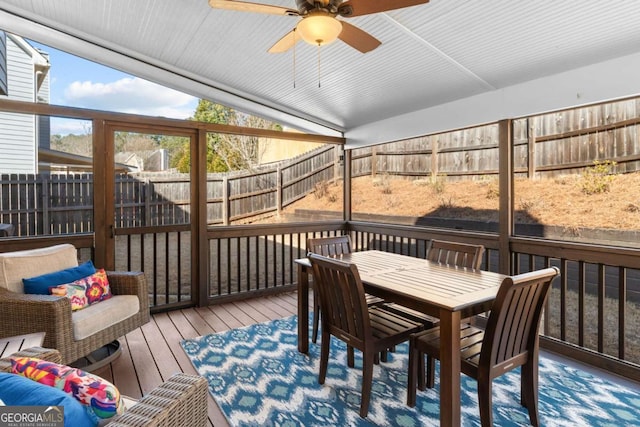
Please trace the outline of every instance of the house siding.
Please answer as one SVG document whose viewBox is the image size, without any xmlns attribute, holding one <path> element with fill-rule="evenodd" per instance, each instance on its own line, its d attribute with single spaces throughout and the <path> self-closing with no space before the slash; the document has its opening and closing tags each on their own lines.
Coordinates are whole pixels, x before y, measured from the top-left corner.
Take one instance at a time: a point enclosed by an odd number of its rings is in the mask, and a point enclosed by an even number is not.
<svg viewBox="0 0 640 427">
<path fill-rule="evenodd" d="M 36 173 L 36 119 L 33 115 L 10 113 L 0 113 L 0 173 Z M 30 55 L 14 42 L 11 37 L 6 37 L 8 97 L 10 99 L 28 102 L 35 102 L 34 64 Z"/>
<path fill-rule="evenodd" d="M 4 31 L 0 31 L 0 95 L 7 95 L 7 77 L 6 42 L 6 34 Z"/>
</svg>

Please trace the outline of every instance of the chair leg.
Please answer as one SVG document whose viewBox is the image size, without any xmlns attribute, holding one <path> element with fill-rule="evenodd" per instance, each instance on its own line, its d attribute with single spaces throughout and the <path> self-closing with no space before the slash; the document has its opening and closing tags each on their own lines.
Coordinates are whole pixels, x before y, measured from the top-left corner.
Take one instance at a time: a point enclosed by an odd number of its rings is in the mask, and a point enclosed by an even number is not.
<svg viewBox="0 0 640 427">
<path fill-rule="evenodd" d="M 531 425 L 535 427 L 539 427 L 538 398 L 538 362 L 530 359 L 521 369 L 521 404 L 527 408 L 529 414 Z"/>
<path fill-rule="evenodd" d="M 417 371 L 416 369 L 417 375 L 417 386 L 419 390 L 424 391 L 426 387 L 425 386 L 425 367 L 424 358 L 425 356 L 423 352 L 419 351 L 417 353 Z"/>
<path fill-rule="evenodd" d="M 427 368 L 426 372 L 427 372 L 426 388 L 433 388 L 435 385 L 435 362 L 436 362 L 435 358 L 431 357 L 432 356 L 427 356 Z"/>
<path fill-rule="evenodd" d="M 478 400 L 481 423 L 481 427 L 493 427 L 492 416 L 492 380 L 488 379 L 481 380 L 483 379 L 478 378 L 477 384 L 478 390 Z"/>
<path fill-rule="evenodd" d="M 361 394 L 360 416 L 363 418 L 366 418 L 368 414 L 369 405 L 372 387 L 373 370 L 374 360 L 374 352 L 366 352 L 363 355 L 362 387 Z"/>
<path fill-rule="evenodd" d="M 418 378 L 419 378 L 419 358 L 423 357 L 422 355 L 415 347 L 413 338 L 411 338 L 410 343 L 409 350 L 408 373 L 407 396 L 407 405 L 410 407 L 414 407 L 416 403 L 416 381 L 420 382 Z"/>
<path fill-rule="evenodd" d="M 314 291 L 314 308 L 313 321 L 312 342 L 315 344 L 317 341 L 319 325 L 320 311 L 320 307 L 318 302 L 317 301 L 317 296 Z"/>
<path fill-rule="evenodd" d="M 319 375 L 318 380 L 319 384 L 324 384 L 326 377 L 327 370 L 328 366 L 328 362 L 331 337 L 329 333 L 325 331 L 324 327 L 321 338 L 321 350 L 319 371 Z"/>
</svg>

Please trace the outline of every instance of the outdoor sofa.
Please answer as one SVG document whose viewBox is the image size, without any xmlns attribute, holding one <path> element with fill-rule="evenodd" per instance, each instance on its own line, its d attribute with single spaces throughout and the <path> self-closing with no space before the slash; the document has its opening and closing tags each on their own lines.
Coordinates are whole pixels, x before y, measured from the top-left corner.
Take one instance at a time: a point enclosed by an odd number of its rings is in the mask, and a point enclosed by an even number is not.
<svg viewBox="0 0 640 427">
<path fill-rule="evenodd" d="M 146 427 L 199 427 L 207 425 L 208 421 L 207 408 L 207 401 L 208 389 L 206 380 L 200 376 L 177 373 L 137 401 L 125 397 L 126 409 L 123 414 L 114 416 L 104 427 L 125 427 L 129 426 Z M 31 357 L 61 364 L 61 355 L 57 350 L 36 347 L 15 353 L 9 357 Z M 11 360 L 7 357 L 0 360 L 0 372 L 11 372 Z"/>
</svg>

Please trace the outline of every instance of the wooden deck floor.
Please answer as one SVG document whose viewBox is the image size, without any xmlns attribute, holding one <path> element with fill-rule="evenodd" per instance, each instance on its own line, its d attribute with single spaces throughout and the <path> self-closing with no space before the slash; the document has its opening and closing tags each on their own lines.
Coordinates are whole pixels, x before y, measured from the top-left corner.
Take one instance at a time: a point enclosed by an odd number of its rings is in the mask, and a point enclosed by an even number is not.
<svg viewBox="0 0 640 427">
<path fill-rule="evenodd" d="M 123 348 L 122 355 L 112 363 L 94 372 L 98 375 L 113 382 L 123 394 L 138 398 L 163 382 L 176 372 L 196 373 L 180 345 L 181 340 L 285 317 L 296 314 L 297 308 L 297 296 L 294 292 L 280 295 L 258 298 L 239 302 L 227 303 L 204 308 L 187 309 L 154 315 L 149 323 L 120 339 Z M 229 425 L 211 396 L 209 396 L 208 412 L 210 424 L 218 427 Z"/>
<path fill-rule="evenodd" d="M 196 374 L 195 370 L 180 345 L 181 340 L 285 317 L 296 314 L 297 310 L 297 293 L 287 293 L 278 295 L 216 305 L 209 307 L 180 310 L 154 315 L 149 323 L 120 339 L 123 350 L 122 355 L 111 364 L 93 372 L 113 382 L 123 394 L 137 398 L 148 392 L 177 372 Z M 630 381 L 544 351 L 545 357 L 552 357 L 564 363 L 573 365 L 614 382 L 637 389 L 638 385 Z M 227 427 L 228 423 L 210 394 L 208 409 L 210 425 L 218 427 Z"/>
</svg>

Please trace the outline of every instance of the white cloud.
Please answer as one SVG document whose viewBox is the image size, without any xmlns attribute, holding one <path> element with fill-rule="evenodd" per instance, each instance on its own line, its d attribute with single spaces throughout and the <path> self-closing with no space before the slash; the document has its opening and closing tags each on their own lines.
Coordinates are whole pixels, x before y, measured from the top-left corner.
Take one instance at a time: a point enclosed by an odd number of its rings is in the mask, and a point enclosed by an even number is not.
<svg viewBox="0 0 640 427">
<path fill-rule="evenodd" d="M 51 135 L 63 135 L 72 134 L 79 135 L 90 134 L 92 131 L 92 125 L 91 121 L 86 120 L 72 119 L 67 119 L 56 117 L 52 117 L 50 123 L 51 131 Z"/>
<path fill-rule="evenodd" d="M 154 116 L 161 116 L 179 119 L 185 119 L 193 115 L 198 98 L 164 87 L 137 77 L 132 78 L 125 78 L 109 83 L 96 83 L 89 81 L 76 81 L 72 83 L 65 89 L 64 94 L 68 105 L 73 105 L 77 107 L 135 114 L 140 114 Z"/>
</svg>

